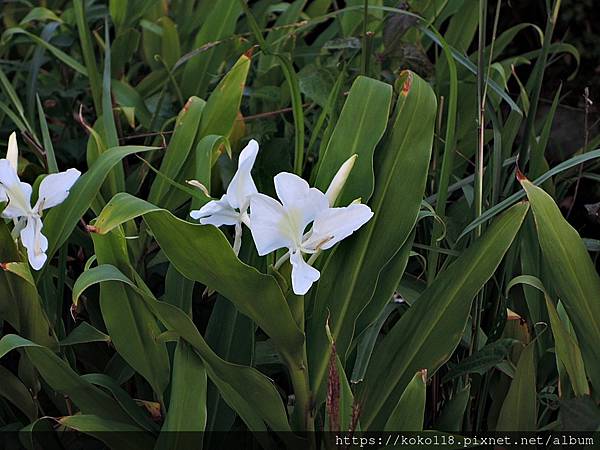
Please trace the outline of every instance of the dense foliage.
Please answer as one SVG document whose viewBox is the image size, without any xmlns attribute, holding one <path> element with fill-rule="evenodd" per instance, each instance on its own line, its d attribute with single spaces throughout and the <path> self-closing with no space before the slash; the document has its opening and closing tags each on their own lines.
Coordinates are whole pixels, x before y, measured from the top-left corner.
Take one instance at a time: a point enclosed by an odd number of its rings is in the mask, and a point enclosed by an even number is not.
<svg viewBox="0 0 600 450">
<path fill-rule="evenodd" d="M 577 148 L 551 152 L 562 96 L 560 84 L 549 103 L 542 98 L 549 65 L 567 74 L 576 73 L 580 53 L 553 33 L 562 16 L 561 2 L 545 1 L 545 23 L 522 23 L 502 29 L 505 3 L 482 0 L 291 0 L 115 0 L 47 0 L 35 6 L 26 1 L 2 2 L 0 54 L 0 125 L 8 156 L 0 161 L 0 320 L 0 425 L 4 431 L 22 430 L 14 446 L 39 447 L 39 431 L 46 432 L 41 449 L 69 439 L 61 430 L 75 430 L 98 438 L 112 448 L 220 448 L 229 430 L 250 430 L 264 447 L 278 440 L 317 448 L 329 444 L 310 431 L 436 431 L 458 434 L 471 431 L 596 430 L 600 425 L 600 279 L 594 263 L 600 247 L 590 224 L 597 221 L 598 141 L 587 106 L 583 108 L 581 127 L 568 130 Z M 199 431 L 182 441 L 174 431 Z M 513 45 L 527 35 L 532 48 Z"/>
</svg>

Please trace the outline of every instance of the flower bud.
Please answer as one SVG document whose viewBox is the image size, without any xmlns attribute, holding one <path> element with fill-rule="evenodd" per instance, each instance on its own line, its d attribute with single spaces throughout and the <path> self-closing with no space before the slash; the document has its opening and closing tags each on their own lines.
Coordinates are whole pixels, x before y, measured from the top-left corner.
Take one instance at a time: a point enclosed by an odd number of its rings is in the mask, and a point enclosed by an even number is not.
<svg viewBox="0 0 600 450">
<path fill-rule="evenodd" d="M 329 186 L 325 194 L 329 202 L 330 207 L 333 207 L 346 182 L 358 156 L 357 154 L 354 154 L 344 162 L 340 168 L 337 172 Z"/>
<path fill-rule="evenodd" d="M 16 133 L 12 132 L 9 138 L 6 158 L 15 171 L 17 173 L 18 163 L 18 149 L 16 137 Z"/>
<path fill-rule="evenodd" d="M 186 183 L 201 190 L 206 196 L 210 198 L 210 194 L 206 186 L 197 180 L 187 180 Z"/>
</svg>

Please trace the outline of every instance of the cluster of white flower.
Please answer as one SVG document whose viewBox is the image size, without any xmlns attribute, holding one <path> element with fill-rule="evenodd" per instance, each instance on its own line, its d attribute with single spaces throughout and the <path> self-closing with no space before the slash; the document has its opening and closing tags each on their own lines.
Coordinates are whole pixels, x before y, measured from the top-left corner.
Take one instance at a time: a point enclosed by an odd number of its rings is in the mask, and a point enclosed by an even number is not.
<svg viewBox="0 0 600 450">
<path fill-rule="evenodd" d="M 199 219 L 201 224 L 210 224 L 215 226 L 230 225 L 235 226 L 234 250 L 238 253 L 241 242 L 242 223 L 250 228 L 258 253 L 262 256 L 282 248 L 288 248 L 287 252 L 276 264 L 276 268 L 289 258 L 292 268 L 292 287 L 295 294 L 304 295 L 319 278 L 320 272 L 310 265 L 319 252 L 330 248 L 354 232 L 372 218 L 373 214 L 370 208 L 366 205 L 355 202 L 345 207 L 334 207 L 336 199 L 342 188 L 355 161 L 355 155 L 344 163 L 334 178 L 326 193 L 310 187 L 308 183 L 297 175 L 285 172 L 280 173 L 274 177 L 275 188 L 279 201 L 258 192 L 251 175 L 251 171 L 257 156 L 259 148 L 258 143 L 252 139 L 240 154 L 238 169 L 221 199 L 209 202 L 200 209 L 190 212 L 192 218 Z M 304 261 L 304 254 L 312 254 L 308 261 Z M 310 229 L 306 228 L 312 223 Z"/>
<path fill-rule="evenodd" d="M 347 179 L 356 158 L 352 157 L 341 166 L 326 193 L 310 187 L 306 181 L 294 174 L 283 172 L 274 177 L 275 188 L 279 201 L 258 192 L 251 174 L 259 149 L 258 143 L 252 139 L 240 154 L 238 168 L 225 193 L 219 200 L 210 201 L 199 210 L 191 211 L 190 216 L 202 224 L 215 226 L 230 225 L 235 226 L 234 252 L 239 253 L 243 223 L 250 229 L 259 255 L 263 256 L 281 248 L 289 249 L 275 265 L 276 269 L 288 259 L 292 266 L 292 289 L 298 295 L 304 295 L 321 274 L 311 265 L 321 250 L 329 249 L 365 224 L 373 215 L 371 209 L 357 201 L 345 207 L 334 207 L 335 201 Z M 19 237 L 26 250 L 31 267 L 39 271 L 46 262 L 48 241 L 42 232 L 42 216 L 44 211 L 63 202 L 69 195 L 70 190 L 81 174 L 77 169 L 69 169 L 64 172 L 47 175 L 39 185 L 37 202 L 31 207 L 32 185 L 20 181 L 18 174 L 18 150 L 15 132 L 9 138 L 7 157 L 0 160 L 0 203 L 8 203 L 0 216 L 14 221 L 13 237 Z M 305 262 L 304 254 L 313 255 Z"/>
<path fill-rule="evenodd" d="M 0 202 L 8 204 L 2 212 L 1 217 L 13 220 L 15 225 L 13 231 L 14 236 L 20 236 L 22 244 L 26 248 L 29 261 L 33 269 L 38 270 L 42 268 L 47 258 L 46 251 L 48 247 L 48 241 L 42 232 L 43 225 L 42 220 L 43 211 L 62 203 L 67 197 L 71 188 L 81 174 L 77 169 L 70 169 L 64 172 L 48 175 L 39 183 L 38 198 L 34 206 L 31 207 L 32 185 L 20 181 L 17 170 L 18 164 L 18 147 L 14 131 L 9 138 L 7 155 L 5 159 L 0 159 Z"/>
</svg>

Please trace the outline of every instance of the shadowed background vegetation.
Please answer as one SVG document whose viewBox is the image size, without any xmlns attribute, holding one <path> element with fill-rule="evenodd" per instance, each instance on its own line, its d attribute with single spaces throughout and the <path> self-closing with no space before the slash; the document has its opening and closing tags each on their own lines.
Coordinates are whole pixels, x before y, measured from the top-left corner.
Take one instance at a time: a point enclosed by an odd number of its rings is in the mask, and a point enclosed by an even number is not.
<svg viewBox="0 0 600 450">
<path fill-rule="evenodd" d="M 596 430 L 600 427 L 600 303 L 596 260 L 600 250 L 599 132 L 596 99 L 599 76 L 599 35 L 593 32 L 598 14 L 593 1 L 507 2 L 490 0 L 256 0 L 14 1 L 0 2 L 0 155 L 12 130 L 18 130 L 20 178 L 33 184 L 44 174 L 77 166 L 84 173 L 66 202 L 43 218 L 50 260 L 40 272 L 32 272 L 11 234 L 12 222 L 0 222 L 0 318 L 3 324 L 0 345 L 0 426 L 3 431 L 21 431 L 10 445 L 44 449 L 73 445 L 95 436 L 111 448 L 219 448 L 227 437 L 214 431 L 251 430 L 265 447 L 278 440 L 315 448 L 329 444 L 305 431 L 435 431 L 458 434 L 471 431 Z M 294 296 L 288 287 L 289 264 L 274 272 L 274 256 L 258 257 L 246 232 L 239 259 L 229 250 L 230 230 L 192 224 L 187 212 L 207 202 L 206 196 L 185 182 L 197 178 L 215 199 L 223 194 L 237 166 L 237 154 L 251 138 L 261 145 L 253 175 L 259 190 L 274 196 L 273 175 L 293 171 L 324 191 L 338 168 L 352 153 L 360 156 L 341 196 L 343 206 L 358 198 L 376 213 L 369 225 L 316 261 L 323 278 L 305 297 Z M 183 442 L 172 431 L 207 431 Z M 108 430 L 129 430 L 136 434 L 111 435 Z M 35 431 L 48 432 L 40 446 Z M 67 428 L 81 433 L 54 434 Z"/>
</svg>

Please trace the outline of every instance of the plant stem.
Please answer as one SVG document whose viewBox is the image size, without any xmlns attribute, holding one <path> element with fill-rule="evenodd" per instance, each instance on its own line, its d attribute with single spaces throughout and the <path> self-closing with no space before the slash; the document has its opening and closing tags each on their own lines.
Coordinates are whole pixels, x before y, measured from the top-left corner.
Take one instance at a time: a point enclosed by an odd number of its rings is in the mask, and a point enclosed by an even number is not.
<svg viewBox="0 0 600 450">
<path fill-rule="evenodd" d="M 585 86 L 584 93 L 584 139 L 583 152 L 587 151 L 589 143 L 589 111 L 591 103 L 589 92 L 589 88 Z M 579 167 L 572 200 L 571 204 L 566 215 L 567 220 L 569 218 L 575 205 L 577 198 L 579 190 L 580 182 L 582 177 L 584 164 L 582 163 Z"/>
<path fill-rule="evenodd" d="M 296 430 L 310 432 L 314 432 L 314 416 L 312 412 L 312 406 L 310 384 L 309 380 L 306 347 L 305 342 L 302 347 L 302 354 L 300 358 L 296 357 L 287 358 L 287 364 L 295 398 L 295 403 L 292 421 Z M 305 320 L 304 307 L 304 296 L 296 295 L 289 295 L 288 302 L 292 315 L 299 328 L 304 332 L 304 324 Z"/>
</svg>

